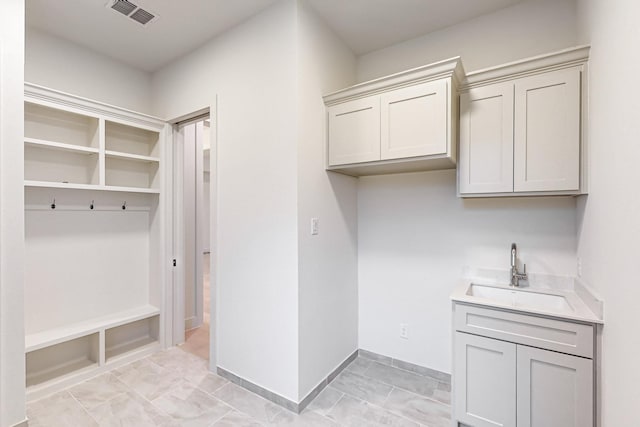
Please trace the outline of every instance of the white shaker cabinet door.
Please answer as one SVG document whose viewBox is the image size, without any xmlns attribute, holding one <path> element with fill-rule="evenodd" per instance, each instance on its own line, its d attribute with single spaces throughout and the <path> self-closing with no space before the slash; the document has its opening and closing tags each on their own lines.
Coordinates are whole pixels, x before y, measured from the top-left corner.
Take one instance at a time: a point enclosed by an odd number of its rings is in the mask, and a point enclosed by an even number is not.
<svg viewBox="0 0 640 427">
<path fill-rule="evenodd" d="M 517 393 L 518 397 L 517 418 L 518 427 L 593 427 L 593 360 L 525 346 L 518 346 L 517 351 L 518 366 L 517 371 Z"/>
<path fill-rule="evenodd" d="M 516 427 L 516 344 L 463 333 L 455 333 L 455 412 L 454 416 L 456 421 L 475 427 Z"/>
<path fill-rule="evenodd" d="M 371 96 L 335 105 L 328 108 L 329 148 L 329 165 L 332 166 L 380 160 L 380 96 Z"/>
<path fill-rule="evenodd" d="M 513 192 L 513 97 L 514 87 L 512 82 L 497 84 L 472 89 L 460 95 L 460 143 L 459 188 L 460 194 Z"/>
<path fill-rule="evenodd" d="M 381 95 L 381 159 L 384 160 L 442 154 L 447 154 L 450 123 L 447 111 L 450 110 L 448 95 L 448 81 L 445 79 L 394 90 Z"/>
<path fill-rule="evenodd" d="M 578 67 L 542 74 L 517 80 L 515 86 L 514 191 L 518 192 L 531 191 L 568 191 L 579 190 L 580 179 L 581 72 Z"/>
</svg>

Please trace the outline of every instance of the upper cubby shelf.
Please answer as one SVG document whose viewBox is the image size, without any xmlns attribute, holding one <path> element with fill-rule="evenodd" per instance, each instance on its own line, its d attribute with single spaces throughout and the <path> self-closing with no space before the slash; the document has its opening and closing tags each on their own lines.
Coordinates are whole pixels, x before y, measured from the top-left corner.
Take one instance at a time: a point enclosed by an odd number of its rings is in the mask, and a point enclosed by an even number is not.
<svg viewBox="0 0 640 427">
<path fill-rule="evenodd" d="M 156 118 L 28 83 L 25 86 L 25 187 L 42 187 L 146 193 L 161 193 L 163 137 L 167 124 Z"/>
<path fill-rule="evenodd" d="M 74 113 L 69 111 L 49 107 L 30 102 L 25 102 L 25 123 L 24 130 L 25 138 L 31 141 L 36 140 L 47 142 L 52 146 L 59 144 L 63 144 L 70 147 L 89 148 L 99 149 L 99 118 Z"/>
<path fill-rule="evenodd" d="M 143 157 L 157 160 L 159 152 L 159 132 L 150 131 L 109 121 L 106 121 L 106 149 L 110 154 L 119 153 L 120 157 L 129 155 L 135 158 Z"/>
</svg>

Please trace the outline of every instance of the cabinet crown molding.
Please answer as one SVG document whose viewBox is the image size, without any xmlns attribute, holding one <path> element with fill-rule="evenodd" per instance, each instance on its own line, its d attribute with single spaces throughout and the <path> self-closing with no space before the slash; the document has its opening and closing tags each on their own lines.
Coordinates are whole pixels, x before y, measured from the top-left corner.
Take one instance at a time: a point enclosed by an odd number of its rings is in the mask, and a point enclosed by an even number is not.
<svg viewBox="0 0 640 427">
<path fill-rule="evenodd" d="M 475 71 L 467 74 L 465 78 L 461 81 L 460 92 L 464 92 L 472 88 L 482 86 L 516 78 L 542 73 L 557 69 L 567 68 L 573 66 L 586 64 L 589 57 L 590 45 L 582 45 L 550 53 L 536 56 L 504 64 Z"/>
<path fill-rule="evenodd" d="M 147 114 L 137 112 L 112 105 L 71 94 L 46 87 L 31 83 L 25 81 L 24 88 L 24 95 L 27 102 L 37 101 L 54 107 L 59 105 L 68 109 L 74 109 L 81 113 L 95 116 L 99 115 L 156 129 L 161 129 L 165 124 L 164 120 Z"/>
<path fill-rule="evenodd" d="M 393 74 L 383 77 L 365 82 L 325 95 L 323 98 L 325 105 L 329 106 L 356 99 L 416 84 L 446 78 L 450 78 L 454 79 L 456 84 L 464 80 L 464 70 L 461 59 L 458 55 L 452 58 Z"/>
</svg>

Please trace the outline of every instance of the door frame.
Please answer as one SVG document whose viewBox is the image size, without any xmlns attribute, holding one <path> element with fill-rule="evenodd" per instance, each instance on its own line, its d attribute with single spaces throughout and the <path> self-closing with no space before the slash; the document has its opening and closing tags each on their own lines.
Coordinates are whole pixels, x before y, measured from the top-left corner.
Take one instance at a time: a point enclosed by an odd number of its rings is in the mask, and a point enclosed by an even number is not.
<svg viewBox="0 0 640 427">
<path fill-rule="evenodd" d="M 182 151 L 177 148 L 183 148 L 184 138 L 178 130 L 178 124 L 194 119 L 208 113 L 210 124 L 210 155 L 209 159 L 210 179 L 209 209 L 210 215 L 210 243 L 211 249 L 209 278 L 210 276 L 210 306 L 209 369 L 215 373 L 218 357 L 218 336 L 219 320 L 218 259 L 219 247 L 217 239 L 218 233 L 218 181 L 217 176 L 218 148 L 217 94 L 210 106 L 184 114 L 168 121 L 171 126 L 171 147 L 168 151 L 170 158 L 168 162 L 171 168 L 168 179 L 170 194 L 167 208 L 171 214 L 171 220 L 167 222 L 167 250 L 170 255 L 170 260 L 176 260 L 176 266 L 171 268 L 166 295 L 167 302 L 166 311 L 168 319 L 166 325 L 171 331 L 166 335 L 172 339 L 166 344 L 172 346 L 182 343 L 176 341 L 176 336 L 185 325 L 184 305 L 185 301 L 184 274 L 184 249 L 185 235 L 183 226 L 184 222 L 183 165 Z"/>
</svg>

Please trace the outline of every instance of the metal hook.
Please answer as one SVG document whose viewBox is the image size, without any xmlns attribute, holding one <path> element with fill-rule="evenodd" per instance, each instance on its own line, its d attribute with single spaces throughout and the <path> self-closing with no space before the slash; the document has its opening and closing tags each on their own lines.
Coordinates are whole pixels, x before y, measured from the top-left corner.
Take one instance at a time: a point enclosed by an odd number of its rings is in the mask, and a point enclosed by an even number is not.
<svg viewBox="0 0 640 427">
<path fill-rule="evenodd" d="M 56 207 L 56 205 L 55 198 L 54 198 L 52 203 L 50 207 L 52 208 L 50 209 L 55 209 Z"/>
<path fill-rule="evenodd" d="M 126 210 L 126 202 L 125 200 L 122 206 L 122 210 Z"/>
<path fill-rule="evenodd" d="M 90 209 L 93 210 L 94 208 L 94 200 L 92 200 L 90 205 Z"/>
</svg>

